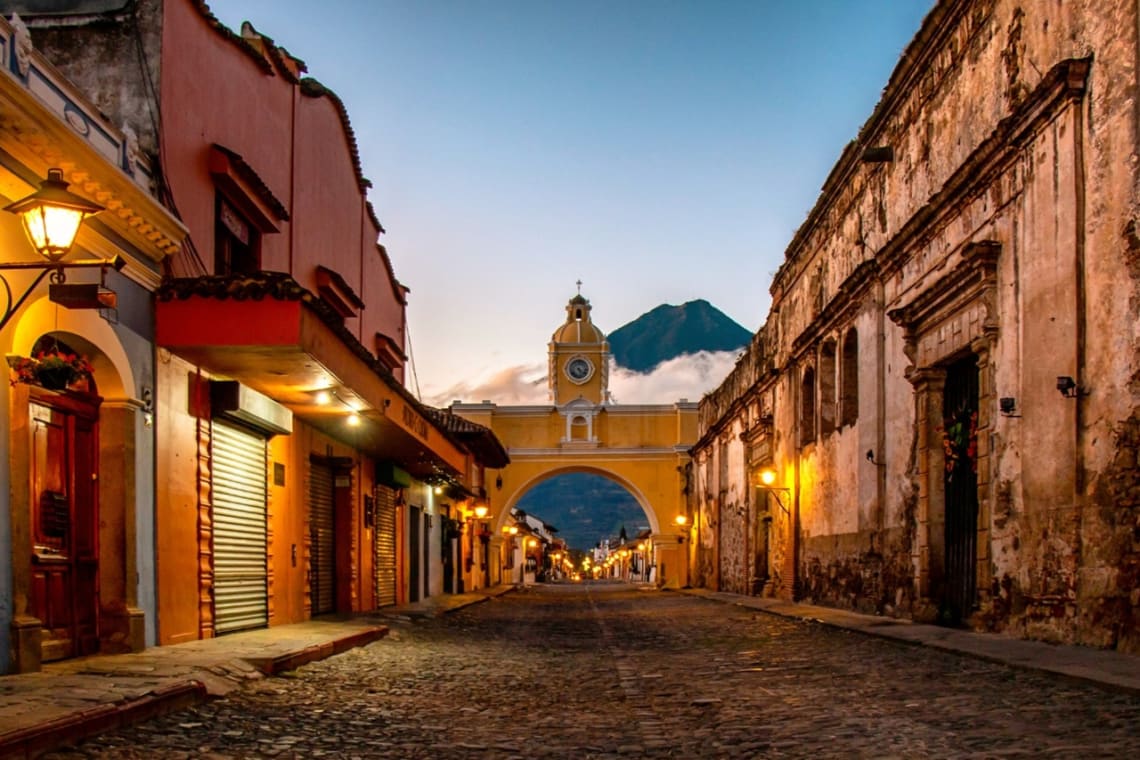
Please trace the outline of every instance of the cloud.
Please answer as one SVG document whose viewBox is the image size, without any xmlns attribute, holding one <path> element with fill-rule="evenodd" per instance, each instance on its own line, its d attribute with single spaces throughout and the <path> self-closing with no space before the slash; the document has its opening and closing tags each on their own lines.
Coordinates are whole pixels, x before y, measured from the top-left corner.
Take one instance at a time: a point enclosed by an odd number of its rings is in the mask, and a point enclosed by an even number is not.
<svg viewBox="0 0 1140 760">
<path fill-rule="evenodd" d="M 714 352 L 702 351 L 695 354 L 687 354 L 663 362 L 648 373 L 639 373 L 611 364 L 609 387 L 614 401 L 620 404 L 652 404 L 669 403 L 684 399 L 697 402 L 704 394 L 716 388 L 734 367 L 739 353 L 735 351 Z"/>
<path fill-rule="evenodd" d="M 469 381 L 462 381 L 438 393 L 430 394 L 424 401 L 430 405 L 444 407 L 457 400 L 476 402 L 487 400 L 503 405 L 548 404 L 548 393 L 545 364 L 518 365 L 486 373 Z"/>
<path fill-rule="evenodd" d="M 716 388 L 734 367 L 739 354 L 735 351 L 711 352 L 703 351 L 665 361 L 647 373 L 639 373 L 611 364 L 609 386 L 614 402 L 622 404 L 663 404 L 685 399 L 696 402 L 707 392 Z M 466 382 L 460 382 L 440 392 L 431 394 L 425 401 L 433 406 L 446 406 L 457 400 L 472 402 L 488 400 L 501 405 L 550 404 L 545 363 L 514 366 L 490 372 Z"/>
</svg>

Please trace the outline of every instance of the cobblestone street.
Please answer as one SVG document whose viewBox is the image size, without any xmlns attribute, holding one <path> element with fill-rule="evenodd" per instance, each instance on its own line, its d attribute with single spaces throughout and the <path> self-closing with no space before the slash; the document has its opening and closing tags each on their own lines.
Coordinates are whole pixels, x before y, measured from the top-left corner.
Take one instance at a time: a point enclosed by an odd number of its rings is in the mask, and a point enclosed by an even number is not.
<svg viewBox="0 0 1140 760">
<path fill-rule="evenodd" d="M 994 757 L 1134 757 L 1140 730 L 1140 699 L 1045 675 L 671 593 L 640 591 L 626 585 L 535 586 L 433 620 L 392 620 L 390 637 L 275 678 L 256 681 L 226 698 L 46 755 L 51 758 L 310 757 L 464 758 L 763 757 L 983 758 Z"/>
</svg>

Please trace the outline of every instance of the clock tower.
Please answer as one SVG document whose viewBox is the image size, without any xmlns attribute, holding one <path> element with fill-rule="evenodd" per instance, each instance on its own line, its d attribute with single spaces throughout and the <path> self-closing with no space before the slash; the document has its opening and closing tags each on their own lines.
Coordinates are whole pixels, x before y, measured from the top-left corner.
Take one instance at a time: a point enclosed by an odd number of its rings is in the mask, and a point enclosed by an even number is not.
<svg viewBox="0 0 1140 760">
<path fill-rule="evenodd" d="M 591 407 L 608 403 L 608 365 L 610 357 L 609 346 L 604 334 L 591 322 L 591 304 L 579 293 L 571 298 L 566 307 L 566 321 L 555 331 L 549 344 L 549 388 L 552 401 L 560 408 L 572 403 L 577 407 Z"/>
</svg>

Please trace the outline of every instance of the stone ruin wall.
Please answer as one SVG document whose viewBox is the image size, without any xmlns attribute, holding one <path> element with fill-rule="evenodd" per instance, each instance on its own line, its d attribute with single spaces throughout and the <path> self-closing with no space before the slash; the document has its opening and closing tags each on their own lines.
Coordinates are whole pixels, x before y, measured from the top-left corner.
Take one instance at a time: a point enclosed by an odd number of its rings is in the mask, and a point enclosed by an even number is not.
<svg viewBox="0 0 1140 760">
<path fill-rule="evenodd" d="M 1140 606 L 1140 358 L 1135 323 L 1140 277 L 1140 241 L 1135 224 L 1136 104 L 1129 88 L 1135 85 L 1135 7 L 1123 2 L 1043 4 L 983 1 L 941 3 L 906 55 L 917 60 L 914 69 L 900 68 L 861 137 L 865 145 L 891 145 L 896 152 L 893 163 L 858 166 L 851 145 L 827 181 L 819 202 L 795 237 L 774 283 L 767 355 L 782 372 L 776 398 L 792 404 L 797 374 L 819 342 L 797 354 L 792 345 L 833 303 L 856 268 L 907 233 L 907 258 L 889 284 L 899 294 L 952 265 L 959 246 L 975 238 L 1004 238 L 1012 248 L 1021 238 L 1022 213 L 1013 207 L 1026 179 L 1016 166 L 995 177 L 985 195 L 964 202 L 943 228 L 915 230 L 915 216 L 995 131 L 1004 117 L 1026 101 L 1057 61 L 1094 55 L 1097 62 L 1081 111 L 1091 124 L 1085 145 L 1089 309 L 1088 374 L 1099 378 L 1100 396 L 1089 396 L 1080 445 L 1086 468 L 1077 507 L 1057 512 L 1049 504 L 1025 503 L 1019 488 L 1018 434 L 1005 422 L 995 421 L 985 532 L 989 582 L 979 590 L 984 605 L 974 625 L 1048 640 L 1073 641 L 1137 651 Z M 905 615 L 913 612 L 915 507 L 913 416 L 893 394 L 913 393 L 902 379 L 901 330 L 886 324 L 887 401 L 884 408 L 861 406 L 859 426 L 887 413 L 888 438 L 900 449 L 889 460 L 882 523 L 826 528 L 805 537 L 800 564 L 801 594 L 812 600 L 868 611 Z M 821 443 L 805 466 L 821 470 L 804 501 L 825 512 L 842 513 L 856 508 L 829 485 L 853 464 L 837 442 Z M 702 431 L 725 418 L 752 380 L 757 351 L 702 406 Z M 777 404 L 778 457 L 795 459 L 794 416 Z M 1012 336 L 1024 315 L 1002 304 L 1003 335 Z M 1007 355 L 994 377 L 998 386 L 1011 382 L 1018 359 Z M 887 308 L 864 293 L 863 315 Z M 870 355 L 870 341 L 860 344 L 862 362 Z M 1004 271 L 1005 282 L 1015 282 L 1018 272 Z M 1123 285 L 1130 293 L 1124 300 L 1113 291 Z M 828 516 L 819 525 L 845 522 Z"/>
</svg>

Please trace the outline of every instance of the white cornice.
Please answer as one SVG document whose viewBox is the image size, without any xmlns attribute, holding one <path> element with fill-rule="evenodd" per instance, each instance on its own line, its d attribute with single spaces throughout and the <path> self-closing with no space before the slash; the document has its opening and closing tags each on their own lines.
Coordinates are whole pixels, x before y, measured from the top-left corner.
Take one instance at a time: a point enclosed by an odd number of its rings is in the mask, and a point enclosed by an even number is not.
<svg viewBox="0 0 1140 760">
<path fill-rule="evenodd" d="M 613 448 L 602 447 L 582 448 L 509 448 L 508 453 L 512 459 L 565 458 L 563 457 L 610 459 L 656 459 L 664 457 L 674 457 L 689 450 L 686 446 L 671 447 Z"/>
</svg>

